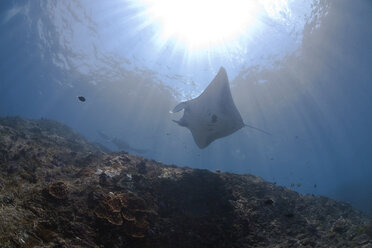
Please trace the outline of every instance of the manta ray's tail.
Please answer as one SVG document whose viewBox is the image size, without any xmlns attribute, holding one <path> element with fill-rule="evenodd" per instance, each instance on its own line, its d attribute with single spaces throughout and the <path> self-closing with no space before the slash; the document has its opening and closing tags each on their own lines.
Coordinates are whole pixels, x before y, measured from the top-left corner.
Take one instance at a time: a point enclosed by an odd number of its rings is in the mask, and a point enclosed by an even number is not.
<svg viewBox="0 0 372 248">
<path fill-rule="evenodd" d="M 272 135 L 272 134 L 263 130 L 250 125 L 244 124 L 244 125 L 248 127 L 259 131 L 268 135 Z"/>
</svg>

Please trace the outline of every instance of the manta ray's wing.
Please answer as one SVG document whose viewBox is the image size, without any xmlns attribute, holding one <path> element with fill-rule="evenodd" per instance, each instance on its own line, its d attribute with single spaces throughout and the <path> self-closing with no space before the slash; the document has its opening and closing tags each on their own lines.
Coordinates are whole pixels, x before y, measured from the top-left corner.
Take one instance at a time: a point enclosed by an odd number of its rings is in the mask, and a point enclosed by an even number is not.
<svg viewBox="0 0 372 248">
<path fill-rule="evenodd" d="M 190 130 L 197 145 L 201 149 L 206 147 L 215 140 L 231 134 L 243 127 L 244 123 L 239 112 L 234 104 L 230 90 L 228 78 L 225 70 L 222 66 L 221 68 L 216 76 L 200 96 L 194 99 L 179 104 L 174 108 L 172 112 L 178 112 L 184 109 L 184 114 L 182 118 L 175 122 L 182 126 L 186 127 Z"/>
</svg>

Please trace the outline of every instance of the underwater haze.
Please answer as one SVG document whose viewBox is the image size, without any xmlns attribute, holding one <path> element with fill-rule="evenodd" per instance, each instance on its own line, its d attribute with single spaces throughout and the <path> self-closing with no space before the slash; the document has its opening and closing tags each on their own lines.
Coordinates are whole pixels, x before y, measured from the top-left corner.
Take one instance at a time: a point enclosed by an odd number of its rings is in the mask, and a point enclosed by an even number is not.
<svg viewBox="0 0 372 248">
<path fill-rule="evenodd" d="M 302 193 L 322 195 L 347 202 L 372 216 L 372 14 L 372 0 L 310 0 L 252 1 L 253 5 L 238 7 L 249 20 L 236 30 L 237 24 L 227 22 L 232 18 L 216 11 L 213 2 L 197 13 L 193 13 L 192 8 L 184 10 L 189 20 L 170 25 L 165 10 L 155 13 L 160 7 L 151 1 L 114 0 L 110 1 L 73 0 L 66 1 L 32 0 L 0 2 L 0 116 L 19 116 L 29 118 L 45 118 L 57 120 L 75 129 L 91 141 L 99 143 L 111 150 L 121 150 L 168 164 L 239 173 L 250 173 Z M 204 149 L 198 149 L 189 130 L 172 122 L 182 117 L 182 112 L 173 114 L 169 112 L 180 102 L 199 96 L 216 75 L 221 66 L 225 68 L 230 82 L 232 97 L 245 123 L 267 131 L 270 135 L 245 127 L 226 137 L 217 139 Z M 217 12 L 218 28 L 214 24 L 187 26 L 200 15 L 207 19 Z M 176 16 L 169 1 L 166 10 Z M 222 36 L 226 30 L 234 30 L 227 36 Z M 195 30 L 197 26 L 204 27 L 201 31 Z"/>
</svg>

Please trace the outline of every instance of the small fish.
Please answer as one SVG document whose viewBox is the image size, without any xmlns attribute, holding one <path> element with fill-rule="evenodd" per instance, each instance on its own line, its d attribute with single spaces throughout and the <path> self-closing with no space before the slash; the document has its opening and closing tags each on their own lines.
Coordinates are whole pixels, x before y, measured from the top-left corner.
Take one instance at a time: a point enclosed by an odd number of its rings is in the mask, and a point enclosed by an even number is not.
<svg viewBox="0 0 372 248">
<path fill-rule="evenodd" d="M 292 182 L 290 186 L 292 187 L 295 187 L 295 184 L 293 183 Z"/>
<path fill-rule="evenodd" d="M 314 184 L 314 188 L 317 188 L 317 184 Z"/>
<path fill-rule="evenodd" d="M 267 205 L 271 205 L 275 202 L 271 199 L 268 199 L 264 201 L 264 204 Z"/>
<path fill-rule="evenodd" d="M 81 96 L 78 96 L 78 98 L 81 102 L 85 102 L 86 101 L 85 97 Z"/>
<path fill-rule="evenodd" d="M 302 185 L 301 184 L 297 184 L 297 187 L 301 187 Z"/>
</svg>

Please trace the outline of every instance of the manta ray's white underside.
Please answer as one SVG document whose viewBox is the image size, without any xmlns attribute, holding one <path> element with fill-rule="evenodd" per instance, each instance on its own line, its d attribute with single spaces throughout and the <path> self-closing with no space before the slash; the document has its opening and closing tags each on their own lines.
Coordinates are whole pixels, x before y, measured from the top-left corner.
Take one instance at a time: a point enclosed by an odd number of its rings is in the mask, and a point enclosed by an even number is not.
<svg viewBox="0 0 372 248">
<path fill-rule="evenodd" d="M 234 103 L 230 90 L 229 82 L 226 71 L 222 66 L 218 73 L 209 85 L 200 96 L 191 100 L 179 103 L 173 110 L 172 113 L 184 110 L 184 114 L 182 118 L 175 122 L 184 127 L 189 128 L 198 147 L 202 149 L 206 147 L 215 140 L 230 135 L 245 126 L 245 125 L 239 112 Z"/>
</svg>

